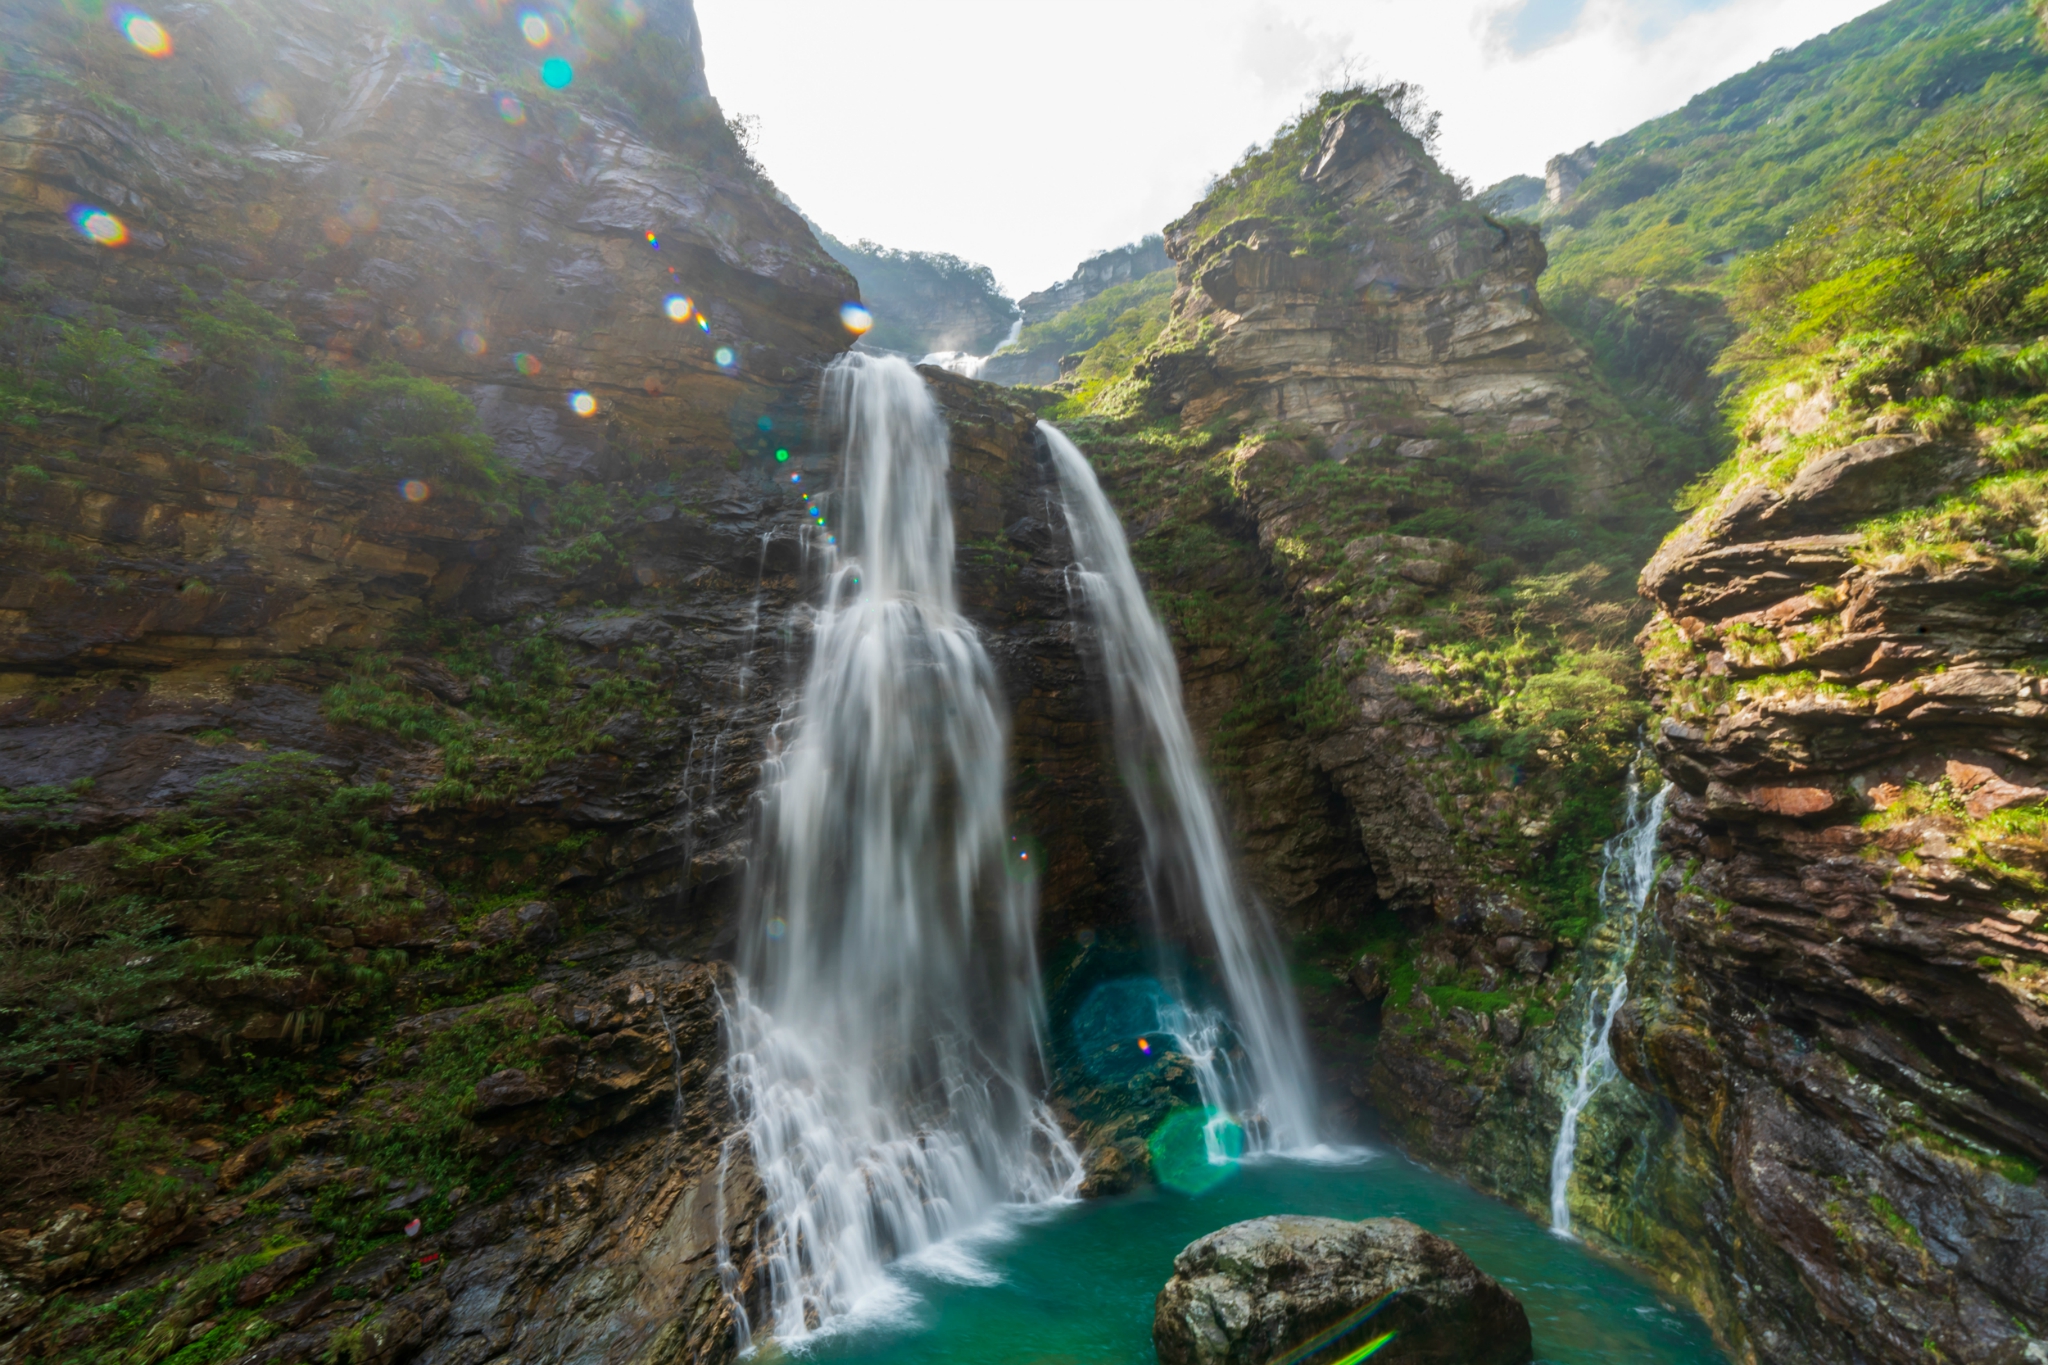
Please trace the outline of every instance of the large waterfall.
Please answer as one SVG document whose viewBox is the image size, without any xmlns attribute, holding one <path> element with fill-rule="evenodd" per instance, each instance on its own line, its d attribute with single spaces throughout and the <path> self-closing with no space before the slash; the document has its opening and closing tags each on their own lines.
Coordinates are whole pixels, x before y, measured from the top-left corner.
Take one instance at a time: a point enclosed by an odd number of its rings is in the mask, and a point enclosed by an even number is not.
<svg viewBox="0 0 2048 1365">
<path fill-rule="evenodd" d="M 956 606 L 946 430 L 922 379 L 902 360 L 850 354 L 827 372 L 826 420 L 844 432 L 843 501 L 799 711 L 788 744 L 772 762 L 735 999 L 728 1004 L 733 1088 L 767 1195 L 764 1246 L 776 1340 L 787 1348 L 826 1324 L 882 1308 L 895 1293 L 883 1267 L 983 1222 L 999 1205 L 1070 1197 L 1081 1176 L 1078 1156 L 1043 1103 L 1032 886 L 1004 869 L 1006 725 L 989 657 Z"/>
<path fill-rule="evenodd" d="M 1212 1107 L 1243 1118 L 1252 1149 L 1304 1148 L 1315 1142 L 1315 1115 L 1302 1025 L 1279 944 L 1262 910 L 1239 889 L 1216 806 L 1184 712 L 1177 664 L 1167 633 L 1152 612 L 1132 562 L 1120 523 L 1085 457 L 1061 431 L 1041 422 L 1059 478 L 1083 595 L 1098 626 L 1120 769 L 1141 821 L 1147 893 L 1160 930 L 1192 931 L 1199 943 L 1214 950 L 1229 1010 L 1228 1026 L 1244 1050 L 1244 1068 L 1230 1067 L 1215 1042 L 1219 1023 L 1188 1004 L 1184 989 L 1173 1019 L 1161 1019 L 1161 1029 L 1181 1036 Z"/>
<path fill-rule="evenodd" d="M 1597 965 L 1589 950 L 1583 988 L 1585 1014 L 1577 1063 L 1563 1106 L 1563 1117 L 1553 1154 L 1550 1178 L 1551 1227 L 1558 1235 L 1567 1236 L 1573 1231 L 1567 1192 L 1575 1161 L 1579 1119 L 1595 1095 L 1619 1074 L 1611 1050 L 1612 1025 L 1628 998 L 1628 972 L 1640 940 L 1642 916 L 1655 878 L 1657 841 L 1669 791 L 1668 785 L 1646 795 L 1637 763 L 1631 770 L 1623 826 L 1604 846 L 1600 896 L 1605 918 L 1595 933 L 1613 938 Z"/>
</svg>

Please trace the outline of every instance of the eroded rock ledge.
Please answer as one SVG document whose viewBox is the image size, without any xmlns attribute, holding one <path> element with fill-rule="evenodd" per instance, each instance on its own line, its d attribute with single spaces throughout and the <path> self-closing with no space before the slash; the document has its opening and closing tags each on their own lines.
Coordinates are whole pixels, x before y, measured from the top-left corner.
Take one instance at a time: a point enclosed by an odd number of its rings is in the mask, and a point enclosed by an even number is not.
<svg viewBox="0 0 2048 1365">
<path fill-rule="evenodd" d="M 1660 763 L 1675 784 L 1657 907 L 1670 952 L 1637 965 L 1646 996 L 1617 1027 L 1617 1055 L 1630 1078 L 1670 1105 L 1671 1130 L 1647 1139 L 1672 1173 L 1637 1183 L 1617 1170 L 1608 1178 L 1705 1243 L 1697 1280 L 1760 1357 L 1822 1361 L 2007 1358 L 2048 1323 L 2048 1196 L 2037 1176 L 2048 1155 L 2048 947 L 2039 895 L 2048 860 L 2040 802 L 2048 798 L 2048 704 L 2036 675 L 2048 636 L 2037 569 L 1993 540 L 1950 535 L 1924 506 L 1997 470 L 1971 439 L 1881 433 L 1809 455 L 1790 475 L 1743 477 L 1669 541 L 1642 576 L 1661 613 L 1645 634 Z"/>
</svg>

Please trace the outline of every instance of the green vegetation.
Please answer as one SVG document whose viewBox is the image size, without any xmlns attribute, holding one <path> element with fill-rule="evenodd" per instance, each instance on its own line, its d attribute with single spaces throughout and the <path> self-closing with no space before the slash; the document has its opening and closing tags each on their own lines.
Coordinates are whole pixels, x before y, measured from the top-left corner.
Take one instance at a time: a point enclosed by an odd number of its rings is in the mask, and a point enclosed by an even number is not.
<svg viewBox="0 0 2048 1365">
<path fill-rule="evenodd" d="M 1014 303 L 1001 292 L 990 269 L 949 254 L 895 249 L 864 239 L 850 246 L 812 225 L 827 254 L 851 271 L 859 283 L 861 299 L 873 312 L 874 326 L 864 337 L 868 345 L 918 356 L 946 348 L 986 355 L 1004 341 L 1018 312 Z"/>
<path fill-rule="evenodd" d="M 1569 321 L 1579 321 L 1586 301 L 1599 296 L 1613 298 L 1645 285 L 1718 284 L 1726 260 L 1765 249 L 1822 207 L 1836 179 L 1901 144 L 1926 122 L 2003 76 L 2030 85 L 2048 69 L 2029 13 L 2002 0 L 1896 0 L 1693 97 L 1683 108 L 1600 145 L 1598 163 L 1548 232 L 1551 264 L 1543 283 L 1545 298 Z"/>
<path fill-rule="evenodd" d="M 69 413 L 125 423 L 182 446 L 225 445 L 231 449 L 266 452 L 289 460 L 421 477 L 482 491 L 497 488 L 506 474 L 469 401 L 453 389 L 388 363 L 350 369 L 311 362 L 288 324 L 234 288 L 207 300 L 187 289 L 176 332 L 125 325 L 112 310 L 101 306 L 80 322 L 61 319 L 28 303 L 0 310 L 0 349 L 12 363 L 0 367 L 0 420 L 29 421 Z"/>
<path fill-rule="evenodd" d="M 1749 332 L 1728 352 L 1727 366 L 1745 382 L 1729 408 L 1744 447 L 1688 495 L 1695 506 L 1757 476 L 1782 486 L 1811 454 L 1876 431 L 1917 431 L 1932 438 L 1975 434 L 1991 457 L 2014 473 L 1988 478 L 1966 494 L 1866 525 L 1866 558 L 1896 556 L 1938 567 L 1992 555 L 2030 566 L 2041 492 L 2034 471 L 2048 455 L 2048 347 L 2038 339 L 2048 308 L 2048 134 L 2040 119 L 2042 86 L 1999 77 L 1979 96 L 1929 121 L 1891 153 L 1845 177 L 1807 221 L 1735 272 L 1732 303 Z M 1790 413 L 1818 395 L 1832 404 L 1824 420 L 1793 437 L 1784 431 Z"/>
<path fill-rule="evenodd" d="M 349 677 L 329 690 L 322 705 L 329 720 L 439 745 L 443 758 L 442 777 L 413 796 L 427 806 L 499 804 L 522 792 L 557 762 L 610 749 L 613 741 L 607 727 L 632 714 L 653 722 L 674 713 L 674 699 L 651 652 L 643 646 L 625 650 L 618 667 L 593 673 L 575 669 L 570 648 L 548 633 L 515 636 L 501 628 L 454 621 L 421 621 L 407 639 L 407 646 L 428 652 L 472 690 L 463 710 L 442 703 L 402 671 L 397 656 L 376 651 L 359 656 Z"/>
<path fill-rule="evenodd" d="M 44 875 L 16 877 L 0 884 L 0 1080 L 11 1081 L 34 1077 L 53 1067 L 87 1066 L 89 1093 L 103 1059 L 126 1055 L 140 1038 L 139 1018 L 158 1006 L 167 986 L 182 975 L 181 947 L 168 936 L 168 916 L 136 894 L 110 894 L 101 882 Z"/>
<path fill-rule="evenodd" d="M 1105 385 L 1123 376 L 1166 325 L 1175 283 L 1175 271 L 1168 269 L 1116 285 L 1045 320 L 1022 328 L 1013 349 L 1055 357 L 1086 353 L 1077 370 L 1069 376 L 1074 406 L 1085 408 Z"/>
</svg>

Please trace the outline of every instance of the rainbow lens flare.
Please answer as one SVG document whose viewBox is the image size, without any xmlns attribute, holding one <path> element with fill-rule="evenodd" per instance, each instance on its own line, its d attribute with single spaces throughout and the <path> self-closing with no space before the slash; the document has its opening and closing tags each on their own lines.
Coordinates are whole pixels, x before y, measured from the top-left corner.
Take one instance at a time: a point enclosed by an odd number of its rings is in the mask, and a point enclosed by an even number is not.
<svg viewBox="0 0 2048 1365">
<path fill-rule="evenodd" d="M 522 375 L 530 377 L 539 374 L 543 367 L 540 360 L 529 352 L 516 352 L 512 358 L 512 363 L 516 371 Z"/>
<path fill-rule="evenodd" d="M 786 921 L 780 917 L 771 917 L 764 928 L 769 939 L 778 940 L 784 937 L 787 931 Z"/>
<path fill-rule="evenodd" d="M 660 250 L 660 243 L 657 236 L 654 232 L 650 231 L 645 234 L 645 239 L 652 249 L 656 250 Z"/>
<path fill-rule="evenodd" d="M 102 210 L 85 206 L 73 210 L 72 219 L 75 226 L 80 233 L 97 244 L 108 247 L 120 247 L 127 243 L 129 235 L 125 225 L 115 216 Z"/>
<path fill-rule="evenodd" d="M 539 14 L 529 11 L 521 16 L 519 25 L 523 38 L 533 47 L 538 48 L 545 47 L 552 39 L 554 35 L 546 19 Z"/>
<path fill-rule="evenodd" d="M 499 115 L 503 121 L 512 126 L 519 126 L 525 124 L 526 116 L 522 102 L 513 95 L 505 94 L 498 97 L 497 104 Z"/>
<path fill-rule="evenodd" d="M 590 417 L 598 411 L 598 401 L 588 392 L 579 390 L 570 394 L 568 401 L 573 412 L 582 417 Z"/>
<path fill-rule="evenodd" d="M 842 305 L 840 312 L 840 319 L 845 329 L 857 336 L 867 333 L 873 327 L 873 318 L 870 310 L 856 302 L 849 302 Z"/>
<path fill-rule="evenodd" d="M 1137 1045 L 1140 1052 L 1149 1056 L 1152 1046 L 1150 1040 L 1146 1037 L 1140 1036 L 1137 1041 Z M 1020 853 L 1020 857 L 1029 856 Z"/>
<path fill-rule="evenodd" d="M 480 333 L 472 329 L 466 329 L 459 334 L 458 343 L 467 354 L 473 357 L 483 355 L 488 349 L 487 341 Z"/>
<path fill-rule="evenodd" d="M 709 325 L 708 318 L 699 312 L 697 316 L 697 320 L 701 330 L 708 333 L 709 329 Z"/>
<path fill-rule="evenodd" d="M 694 311 L 692 300 L 686 296 L 672 295 L 665 300 L 664 309 L 665 315 L 674 322 L 681 323 L 689 321 Z"/>
<path fill-rule="evenodd" d="M 540 75 L 542 82 L 551 89 L 560 90 L 568 87 L 574 79 L 573 68 L 567 60 L 559 57 L 550 57 L 541 64 Z"/>
<path fill-rule="evenodd" d="M 721 368 L 730 369 L 735 366 L 737 358 L 736 353 L 732 348 L 721 346 L 714 351 L 713 358 L 716 364 Z"/>
<path fill-rule="evenodd" d="M 406 502 L 419 503 L 426 501 L 431 495 L 431 487 L 426 481 L 418 479 L 406 479 L 399 486 L 400 495 Z"/>
<path fill-rule="evenodd" d="M 117 26 L 132 45 L 146 56 L 157 59 L 168 57 L 173 54 L 173 43 L 167 30 L 157 21 L 138 11 L 118 11 Z"/>
</svg>

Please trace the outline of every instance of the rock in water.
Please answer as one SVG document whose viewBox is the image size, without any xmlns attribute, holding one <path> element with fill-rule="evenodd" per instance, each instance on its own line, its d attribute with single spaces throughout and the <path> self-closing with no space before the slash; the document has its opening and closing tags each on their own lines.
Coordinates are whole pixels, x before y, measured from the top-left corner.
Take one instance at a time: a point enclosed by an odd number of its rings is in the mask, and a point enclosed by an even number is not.
<svg viewBox="0 0 2048 1365">
<path fill-rule="evenodd" d="M 1389 1293 L 1399 1293 L 1366 1323 L 1313 1358 L 1335 1360 L 1387 1331 L 1399 1334 L 1375 1359 L 1375 1365 L 1518 1365 L 1531 1359 L 1531 1330 L 1521 1304 L 1454 1245 L 1402 1219 L 1385 1218 L 1354 1222 L 1307 1216 L 1269 1216 L 1232 1225 L 1193 1242 L 1175 1259 L 1175 1273 L 1156 1299 L 1153 1337 L 1160 1365 L 1267 1365 Z"/>
</svg>

